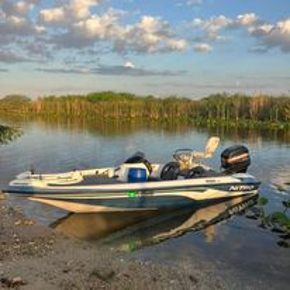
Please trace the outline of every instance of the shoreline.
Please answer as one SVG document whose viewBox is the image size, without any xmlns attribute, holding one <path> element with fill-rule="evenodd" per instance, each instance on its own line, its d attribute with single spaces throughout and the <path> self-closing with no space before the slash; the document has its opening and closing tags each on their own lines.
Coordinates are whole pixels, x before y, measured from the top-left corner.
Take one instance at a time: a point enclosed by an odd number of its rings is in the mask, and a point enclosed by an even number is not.
<svg viewBox="0 0 290 290">
<path fill-rule="evenodd" d="M 53 114 L 41 113 L 36 114 L 30 113 L 20 114 L 13 111 L 9 112 L 3 111 L 0 110 L 3 119 L 13 117 L 15 117 L 17 121 L 26 120 L 34 121 L 39 119 L 52 121 L 57 120 L 68 120 L 74 123 L 78 118 L 87 123 L 94 122 L 108 124 L 124 123 L 131 124 L 142 124 L 145 122 L 149 124 L 163 126 L 194 126 L 203 128 L 210 127 L 208 128 L 221 127 L 238 129 L 257 130 L 265 129 L 270 130 L 290 130 L 290 121 L 261 120 L 245 118 L 235 119 L 209 118 L 188 118 L 178 117 L 169 119 L 165 117 L 154 118 L 137 116 L 131 117 L 110 116 L 109 122 L 107 116 L 84 115 L 80 116 L 70 115 L 66 115 L 62 116 Z"/>
<path fill-rule="evenodd" d="M 9 289 L 13 288 L 26 290 L 51 289 L 67 290 L 72 289 L 139 289 L 204 289 L 208 290 L 219 289 L 266 289 L 269 281 L 257 279 L 254 274 L 250 276 L 225 263 L 221 263 L 217 260 L 205 258 L 198 250 L 196 246 L 192 244 L 192 256 L 179 263 L 168 264 L 166 260 L 162 261 L 151 259 L 142 258 L 142 253 L 147 252 L 142 250 L 126 253 L 117 251 L 106 246 L 101 246 L 96 243 L 80 240 L 62 235 L 63 234 L 27 218 L 20 212 L 15 210 L 4 200 L 0 200 L 0 289 Z M 277 285 L 278 289 L 284 289 L 282 285 Z"/>
<path fill-rule="evenodd" d="M 42 289 L 140 289 L 230 289 L 222 285 L 222 280 L 210 277 L 198 269 L 194 272 L 178 269 L 165 265 L 144 261 L 135 260 L 129 253 L 123 253 L 98 247 L 92 243 L 82 241 L 67 237 L 53 230 L 24 217 L 21 212 L 16 211 L 2 199 L 0 203 L 0 289 L 8 289 L 12 288 L 33 290 Z"/>
</svg>

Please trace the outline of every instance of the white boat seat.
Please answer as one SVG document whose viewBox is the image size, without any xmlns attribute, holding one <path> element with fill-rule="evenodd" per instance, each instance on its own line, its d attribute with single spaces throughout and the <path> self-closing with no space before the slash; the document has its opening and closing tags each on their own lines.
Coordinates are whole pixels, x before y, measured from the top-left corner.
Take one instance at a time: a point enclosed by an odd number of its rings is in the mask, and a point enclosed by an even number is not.
<svg viewBox="0 0 290 290">
<path fill-rule="evenodd" d="M 197 152 L 190 149 L 179 149 L 174 152 L 173 157 L 180 165 L 180 169 L 183 170 L 190 169 L 196 166 L 200 165 L 200 159 L 209 158 L 213 157 L 215 151 L 220 141 L 221 140 L 217 137 L 210 137 L 207 142 L 204 152 Z"/>
<path fill-rule="evenodd" d="M 219 144 L 220 140 L 220 138 L 218 137 L 210 137 L 207 142 L 204 152 L 197 152 L 193 151 L 192 154 L 192 158 L 197 159 L 201 159 L 212 158 Z"/>
</svg>

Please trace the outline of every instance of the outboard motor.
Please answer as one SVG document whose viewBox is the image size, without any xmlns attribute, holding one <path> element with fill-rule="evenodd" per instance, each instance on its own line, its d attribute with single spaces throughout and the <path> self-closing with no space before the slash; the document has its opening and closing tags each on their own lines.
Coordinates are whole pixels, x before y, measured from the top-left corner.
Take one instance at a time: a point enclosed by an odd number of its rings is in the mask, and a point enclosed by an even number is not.
<svg viewBox="0 0 290 290">
<path fill-rule="evenodd" d="M 224 150 L 221 155 L 221 166 L 224 170 L 224 172 L 228 174 L 235 173 L 244 173 L 248 170 L 247 169 L 251 163 L 251 160 L 249 155 L 249 151 L 245 146 L 241 145 L 234 145 Z"/>
</svg>

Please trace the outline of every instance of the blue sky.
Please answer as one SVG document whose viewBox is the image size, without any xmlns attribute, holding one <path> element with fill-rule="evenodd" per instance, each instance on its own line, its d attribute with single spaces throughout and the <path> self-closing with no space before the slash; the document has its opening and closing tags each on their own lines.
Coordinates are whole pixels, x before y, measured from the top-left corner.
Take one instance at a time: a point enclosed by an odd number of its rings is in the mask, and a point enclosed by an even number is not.
<svg viewBox="0 0 290 290">
<path fill-rule="evenodd" d="M 0 0 L 0 97 L 12 93 L 20 93 L 34 97 L 39 95 L 84 93 L 103 90 L 128 91 L 143 95 L 152 94 L 161 96 L 175 95 L 199 98 L 215 92 L 244 92 L 250 94 L 266 93 L 278 95 L 283 93 L 290 94 L 290 0 L 150 0 L 57 0 L 53 1 L 41 0 Z"/>
</svg>

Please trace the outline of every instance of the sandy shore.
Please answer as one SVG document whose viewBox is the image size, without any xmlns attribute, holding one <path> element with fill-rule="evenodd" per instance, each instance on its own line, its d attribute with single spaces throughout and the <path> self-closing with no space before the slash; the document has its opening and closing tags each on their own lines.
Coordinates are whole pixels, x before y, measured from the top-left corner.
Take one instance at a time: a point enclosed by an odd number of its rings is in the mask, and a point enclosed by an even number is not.
<svg viewBox="0 0 290 290">
<path fill-rule="evenodd" d="M 176 269 L 162 265 L 134 260 L 129 254 L 122 253 L 107 249 L 99 248 L 92 244 L 66 237 L 42 225 L 37 224 L 28 219 L 5 203 L 1 195 L 0 208 L 0 289 L 7 289 L 12 288 L 33 290 L 38 289 L 142 289 L 215 289 L 228 288 L 221 280 L 203 272 L 197 269 Z"/>
<path fill-rule="evenodd" d="M 4 199 L 0 197 L 0 289 L 9 289 L 13 288 L 34 290 L 39 289 L 43 290 L 50 289 L 134 289 L 253 289 L 265 289 L 265 282 L 252 279 L 239 278 L 232 269 L 226 269 L 225 264 L 221 268 L 210 261 L 205 261 L 199 257 L 190 257 L 190 263 L 185 262 L 177 267 L 169 266 L 164 263 L 140 260 L 133 253 L 122 253 L 90 243 L 67 237 L 46 227 L 24 217 L 21 212 L 17 212 L 6 203 Z"/>
</svg>

